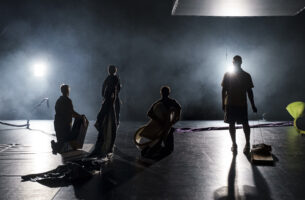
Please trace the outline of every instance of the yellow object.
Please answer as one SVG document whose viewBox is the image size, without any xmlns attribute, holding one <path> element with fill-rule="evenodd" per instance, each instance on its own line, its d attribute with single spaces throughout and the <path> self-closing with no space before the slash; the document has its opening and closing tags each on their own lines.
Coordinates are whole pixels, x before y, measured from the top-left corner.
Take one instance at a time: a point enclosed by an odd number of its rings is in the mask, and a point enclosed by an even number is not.
<svg viewBox="0 0 305 200">
<path fill-rule="evenodd" d="M 297 128 L 296 124 L 296 120 L 303 115 L 305 108 L 305 103 L 300 101 L 295 102 L 291 103 L 286 107 L 286 108 L 289 113 L 294 119 L 294 125 L 299 132 L 303 134 L 305 134 L 305 130 L 301 130 Z"/>
<path fill-rule="evenodd" d="M 177 112 L 169 110 L 165 107 L 163 103 L 160 102 L 155 105 L 154 104 L 153 111 L 154 113 L 160 121 L 164 121 L 164 122 L 168 121 L 172 123 L 167 123 L 167 125 L 165 126 L 161 126 L 159 122 L 152 119 L 144 126 L 143 126 L 137 130 L 134 136 L 134 141 L 138 149 L 143 149 L 149 146 L 150 147 L 154 146 L 157 143 L 168 134 L 171 128 L 173 119 L 174 119 L 175 115 Z"/>
</svg>

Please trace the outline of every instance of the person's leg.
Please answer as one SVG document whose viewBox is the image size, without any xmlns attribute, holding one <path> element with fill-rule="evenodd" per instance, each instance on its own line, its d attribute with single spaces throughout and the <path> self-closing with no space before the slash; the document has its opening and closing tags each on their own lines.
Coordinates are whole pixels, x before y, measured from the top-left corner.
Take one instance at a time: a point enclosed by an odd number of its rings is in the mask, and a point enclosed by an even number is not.
<svg viewBox="0 0 305 200">
<path fill-rule="evenodd" d="M 231 150 L 234 152 L 238 151 L 237 150 L 236 137 L 236 132 L 235 123 L 230 123 L 229 126 L 229 130 L 232 142 L 232 146 Z"/>
<path fill-rule="evenodd" d="M 245 134 L 246 144 L 244 149 L 244 153 L 245 153 L 249 152 L 250 148 L 250 127 L 248 122 L 246 122 L 242 124 L 244 133 Z"/>
<path fill-rule="evenodd" d="M 171 129 L 167 137 L 164 142 L 165 147 L 164 148 L 164 153 L 168 155 L 169 154 L 173 152 L 174 148 L 174 136 L 173 134 L 175 130 L 176 129 L 172 128 Z"/>
<path fill-rule="evenodd" d="M 57 144 L 54 140 L 51 140 L 51 143 L 52 153 L 56 155 L 58 153 Z"/>
</svg>

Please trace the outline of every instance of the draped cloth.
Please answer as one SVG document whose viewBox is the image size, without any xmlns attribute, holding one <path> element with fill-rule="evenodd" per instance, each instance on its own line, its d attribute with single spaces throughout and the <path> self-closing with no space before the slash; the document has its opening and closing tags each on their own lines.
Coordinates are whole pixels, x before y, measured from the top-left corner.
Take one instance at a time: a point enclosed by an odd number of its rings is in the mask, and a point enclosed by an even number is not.
<svg viewBox="0 0 305 200">
<path fill-rule="evenodd" d="M 94 154 L 101 156 L 99 157 L 104 157 L 108 154 L 113 152 L 114 143 L 116 138 L 117 126 L 116 107 L 114 103 L 115 102 L 110 99 L 106 99 L 103 103 L 100 111 L 97 117 L 97 120 L 95 126 L 98 131 L 98 136 L 97 141 L 95 145 Z"/>
<path fill-rule="evenodd" d="M 113 152 L 113 150 L 114 142 L 116 137 L 117 125 L 116 117 L 115 104 L 114 105 L 112 101 L 105 100 L 99 113 L 97 119 L 95 126 L 99 133 L 98 134 L 97 140 L 95 146 L 95 148 L 93 152 L 101 157 L 108 156 L 106 155 Z"/>
<path fill-rule="evenodd" d="M 137 130 L 134 136 L 134 141 L 138 149 L 142 150 L 148 147 L 152 147 L 159 143 L 160 141 L 165 140 L 170 132 L 174 132 L 170 124 L 167 126 L 161 126 L 159 122 L 155 120 L 151 119 L 148 123 Z M 172 108 L 168 109 L 164 104 L 163 102 L 156 102 L 152 107 L 151 112 L 153 112 L 157 118 L 161 120 L 162 121 L 167 121 L 172 122 L 175 117 L 174 117 L 179 111 L 180 113 L 179 108 Z"/>
<path fill-rule="evenodd" d="M 95 149 L 93 151 L 89 156 L 93 156 L 104 157 L 113 152 L 113 149 L 116 136 L 117 129 L 119 122 L 120 105 L 119 94 L 121 87 L 120 80 L 117 75 L 110 74 L 105 80 L 103 84 L 102 91 L 102 96 L 104 99 L 100 112 L 98 113 L 97 120 L 95 126 L 98 131 L 98 136 L 97 141 L 95 145 Z"/>
</svg>

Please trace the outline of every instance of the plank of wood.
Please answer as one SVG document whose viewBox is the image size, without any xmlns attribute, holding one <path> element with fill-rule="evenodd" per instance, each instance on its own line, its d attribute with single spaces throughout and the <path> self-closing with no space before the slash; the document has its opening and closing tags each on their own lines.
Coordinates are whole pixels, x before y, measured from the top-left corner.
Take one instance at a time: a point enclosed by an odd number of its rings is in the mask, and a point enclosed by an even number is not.
<svg viewBox="0 0 305 200">
<path fill-rule="evenodd" d="M 266 155 L 254 154 L 256 153 L 251 152 L 251 162 L 254 164 L 265 164 L 272 165 L 274 163 L 274 159 L 271 153 Z"/>
</svg>

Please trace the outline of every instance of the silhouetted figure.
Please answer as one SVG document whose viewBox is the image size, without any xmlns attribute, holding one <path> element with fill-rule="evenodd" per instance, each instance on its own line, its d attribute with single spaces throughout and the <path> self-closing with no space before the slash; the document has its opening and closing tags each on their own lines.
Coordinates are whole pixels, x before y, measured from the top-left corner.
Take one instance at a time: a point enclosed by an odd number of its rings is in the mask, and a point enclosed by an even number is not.
<svg viewBox="0 0 305 200">
<path fill-rule="evenodd" d="M 120 100 L 118 95 L 120 91 L 121 87 L 119 78 L 116 74 L 118 69 L 114 65 L 110 65 L 108 69 L 109 75 L 105 80 L 103 84 L 102 91 L 102 96 L 104 100 L 100 111 L 97 117 L 97 122 L 96 120 L 95 126 L 99 132 L 96 144 L 95 143 L 95 148 L 89 156 L 90 157 L 101 157 L 110 156 L 113 151 L 114 144 L 116 136 L 117 128 L 119 124 L 120 104 Z"/>
<path fill-rule="evenodd" d="M 67 144 L 72 138 L 71 130 L 72 126 L 72 118 L 80 117 L 80 115 L 75 111 L 74 110 L 73 106 L 72 101 L 69 97 L 70 89 L 68 85 L 63 84 L 60 89 L 61 89 L 62 96 L 60 96 L 56 102 L 55 106 L 55 110 L 56 114 L 55 115 L 54 126 L 56 134 L 57 142 L 56 144 L 54 140 L 51 141 L 53 152 L 54 153 L 60 153 L 63 151 L 68 150 L 68 144 Z"/>
<path fill-rule="evenodd" d="M 114 102 L 116 118 L 117 125 L 119 125 L 120 109 L 120 105 L 121 103 L 119 97 L 119 93 L 121 89 L 121 86 L 119 77 L 117 75 L 117 67 L 113 65 L 110 65 L 108 69 L 108 72 L 109 74 L 105 80 L 102 87 L 102 97 L 103 97 L 105 101 L 109 100 Z"/>
<path fill-rule="evenodd" d="M 225 73 L 222 83 L 222 108 L 225 113 L 224 122 L 229 124 L 229 130 L 233 144 L 231 149 L 233 153 L 237 152 L 236 136 L 236 132 L 235 123 L 242 124 L 246 140 L 246 144 L 244 148 L 244 153 L 248 153 L 250 149 L 250 129 L 248 121 L 247 102 L 247 93 L 251 104 L 253 112 L 257 113 L 257 109 L 255 105 L 254 100 L 252 88 L 254 87 L 251 76 L 246 72 L 242 70 L 241 66 L 242 62 L 242 58 L 238 55 L 233 58 L 234 71 Z"/>
<path fill-rule="evenodd" d="M 166 86 L 162 86 L 160 91 L 161 95 L 161 99 L 154 103 L 151 107 L 147 114 L 152 120 L 157 122 L 159 126 L 164 128 L 165 131 L 162 133 L 160 135 L 156 142 L 152 141 L 151 145 L 146 146 L 141 152 L 141 156 L 149 158 L 156 158 L 163 157 L 170 154 L 174 149 L 174 136 L 173 134 L 175 130 L 172 126 L 180 119 L 181 107 L 176 100 L 169 98 L 170 91 L 170 87 Z M 145 137 L 145 128 L 142 136 Z M 149 127 L 151 125 L 148 125 L 148 129 Z"/>
</svg>

